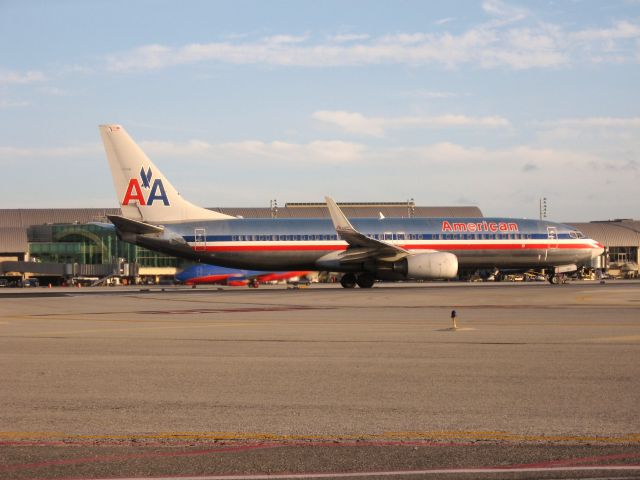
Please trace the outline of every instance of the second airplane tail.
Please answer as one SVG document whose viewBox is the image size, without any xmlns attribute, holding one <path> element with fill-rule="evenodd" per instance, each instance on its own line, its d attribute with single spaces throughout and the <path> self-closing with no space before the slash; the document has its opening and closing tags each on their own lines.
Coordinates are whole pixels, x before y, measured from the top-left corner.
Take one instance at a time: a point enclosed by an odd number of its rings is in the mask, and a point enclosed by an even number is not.
<svg viewBox="0 0 640 480">
<path fill-rule="evenodd" d="M 99 128 L 105 148 L 119 203 L 124 217 L 148 223 L 158 224 L 206 220 L 230 219 L 235 218 L 197 206 L 182 198 L 173 186 L 120 125 L 101 125 Z"/>
</svg>

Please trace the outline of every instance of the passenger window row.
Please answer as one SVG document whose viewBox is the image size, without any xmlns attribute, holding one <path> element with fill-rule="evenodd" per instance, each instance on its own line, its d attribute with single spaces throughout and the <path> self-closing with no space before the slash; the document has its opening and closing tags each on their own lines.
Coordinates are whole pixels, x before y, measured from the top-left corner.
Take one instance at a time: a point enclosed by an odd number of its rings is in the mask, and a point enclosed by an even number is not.
<svg viewBox="0 0 640 480">
<path fill-rule="evenodd" d="M 408 234 L 385 233 L 383 234 L 366 234 L 367 237 L 378 240 L 391 241 L 422 240 L 510 240 L 531 239 L 535 237 L 531 234 L 517 233 L 499 234 L 494 233 L 482 234 L 473 233 L 459 234 L 416 234 L 412 233 Z M 231 237 L 232 241 L 334 241 L 339 240 L 338 236 L 334 234 L 313 234 L 309 235 L 234 235 Z M 582 238 L 576 236 L 571 238 Z"/>
</svg>

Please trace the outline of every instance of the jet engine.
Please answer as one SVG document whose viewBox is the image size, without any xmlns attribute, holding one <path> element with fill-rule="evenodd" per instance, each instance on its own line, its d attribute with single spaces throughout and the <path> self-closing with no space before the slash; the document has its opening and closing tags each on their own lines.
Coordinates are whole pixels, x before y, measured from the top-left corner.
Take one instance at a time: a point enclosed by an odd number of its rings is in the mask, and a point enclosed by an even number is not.
<svg viewBox="0 0 640 480">
<path fill-rule="evenodd" d="M 394 271 L 401 273 L 408 279 L 417 279 L 421 280 L 434 279 L 449 279 L 453 278 L 457 275 L 458 267 L 458 262 L 457 258 L 454 254 L 446 252 L 430 252 L 411 255 L 394 264 Z"/>
</svg>

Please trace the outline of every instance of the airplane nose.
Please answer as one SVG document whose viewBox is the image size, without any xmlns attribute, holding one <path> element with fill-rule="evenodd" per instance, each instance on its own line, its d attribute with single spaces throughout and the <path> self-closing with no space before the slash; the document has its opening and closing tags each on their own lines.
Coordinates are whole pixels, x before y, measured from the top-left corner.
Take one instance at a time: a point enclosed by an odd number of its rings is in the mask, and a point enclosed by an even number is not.
<svg viewBox="0 0 640 480">
<path fill-rule="evenodd" d="M 603 254 L 605 249 L 603 245 L 598 242 L 594 242 L 594 246 L 591 250 L 591 254 L 592 258 L 596 258 Z"/>
</svg>

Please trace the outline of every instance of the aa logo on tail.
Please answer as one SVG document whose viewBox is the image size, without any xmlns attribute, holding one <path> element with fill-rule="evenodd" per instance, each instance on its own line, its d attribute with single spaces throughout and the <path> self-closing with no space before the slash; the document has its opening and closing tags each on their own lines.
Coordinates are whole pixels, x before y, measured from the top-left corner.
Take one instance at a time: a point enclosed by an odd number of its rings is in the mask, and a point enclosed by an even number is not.
<svg viewBox="0 0 640 480">
<path fill-rule="evenodd" d="M 161 179 L 155 179 L 151 185 L 153 175 L 150 166 L 146 172 L 143 166 L 140 171 L 140 178 L 142 186 L 137 178 L 130 179 L 122 204 L 124 206 L 129 205 L 129 203 L 134 201 L 143 206 L 147 205 L 150 206 L 157 200 L 161 200 L 166 207 L 170 205 Z M 148 195 L 144 195 L 142 188 L 148 191 Z"/>
</svg>

